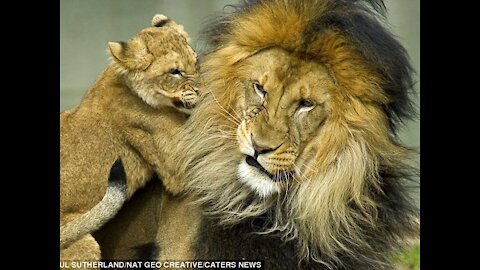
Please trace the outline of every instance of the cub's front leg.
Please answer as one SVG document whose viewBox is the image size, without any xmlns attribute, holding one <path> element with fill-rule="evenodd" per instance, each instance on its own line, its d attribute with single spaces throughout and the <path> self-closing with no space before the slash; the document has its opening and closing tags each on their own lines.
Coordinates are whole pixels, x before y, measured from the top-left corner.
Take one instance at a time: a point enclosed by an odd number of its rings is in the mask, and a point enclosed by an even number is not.
<svg viewBox="0 0 480 270">
<path fill-rule="evenodd" d="M 62 269 L 69 269 L 94 270 L 98 270 L 98 268 L 84 268 L 73 267 L 72 263 L 74 262 L 78 263 L 83 262 L 98 262 L 101 258 L 101 253 L 100 246 L 91 234 L 88 234 L 68 247 L 60 251 L 60 258 L 61 262 L 70 267 L 62 267 Z"/>
</svg>

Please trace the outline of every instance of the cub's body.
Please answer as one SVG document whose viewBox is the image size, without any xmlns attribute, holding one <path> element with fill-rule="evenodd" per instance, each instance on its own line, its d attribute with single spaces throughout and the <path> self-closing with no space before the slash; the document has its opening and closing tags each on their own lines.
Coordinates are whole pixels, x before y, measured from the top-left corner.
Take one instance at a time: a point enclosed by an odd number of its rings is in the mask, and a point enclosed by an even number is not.
<svg viewBox="0 0 480 270">
<path fill-rule="evenodd" d="M 195 106 L 198 98 L 196 60 L 196 54 L 188 44 L 188 37 L 182 27 L 162 15 L 156 15 L 152 22 L 153 27 L 146 28 L 127 42 L 110 42 L 109 47 L 113 62 L 102 74 L 87 93 L 81 103 L 74 108 L 60 114 L 60 244 L 62 260 L 100 260 L 100 248 L 90 233 L 96 230 L 117 213 L 125 199 L 130 198 L 135 191 L 144 185 L 155 173 L 165 179 L 169 179 L 168 169 L 163 165 L 169 149 L 172 144 L 171 139 L 187 118 L 190 109 Z M 121 160 L 126 176 L 126 187 L 124 194 L 106 192 L 111 188 L 108 175 L 113 163 L 117 158 Z M 168 183 L 167 188 L 171 191 L 177 190 L 173 183 Z"/>
</svg>

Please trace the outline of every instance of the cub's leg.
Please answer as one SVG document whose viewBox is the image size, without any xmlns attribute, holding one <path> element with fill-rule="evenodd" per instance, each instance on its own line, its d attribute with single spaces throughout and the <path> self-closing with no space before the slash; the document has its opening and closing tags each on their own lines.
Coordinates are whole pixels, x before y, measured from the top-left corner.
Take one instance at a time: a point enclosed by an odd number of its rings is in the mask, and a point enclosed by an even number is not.
<svg viewBox="0 0 480 270">
<path fill-rule="evenodd" d="M 72 266 L 72 261 L 81 262 L 95 262 L 101 260 L 101 255 L 100 246 L 91 234 L 84 235 L 84 237 L 72 244 L 67 248 L 60 250 L 60 260 L 67 265 Z M 64 269 L 73 269 L 94 270 L 98 270 L 98 268 L 68 268 L 61 268 Z"/>
<path fill-rule="evenodd" d="M 83 214 L 72 213 L 64 215 L 60 229 L 60 250 L 61 260 L 99 261 L 101 257 L 101 254 L 99 245 L 90 233 L 95 231 L 116 215 L 122 206 L 126 199 L 126 174 L 122 163 L 119 158 L 113 165 L 110 172 L 107 190 L 103 198 L 100 202 L 87 212 Z M 77 269 L 98 269 L 86 267 L 81 268 L 76 265 L 68 265 L 72 268 Z"/>
</svg>

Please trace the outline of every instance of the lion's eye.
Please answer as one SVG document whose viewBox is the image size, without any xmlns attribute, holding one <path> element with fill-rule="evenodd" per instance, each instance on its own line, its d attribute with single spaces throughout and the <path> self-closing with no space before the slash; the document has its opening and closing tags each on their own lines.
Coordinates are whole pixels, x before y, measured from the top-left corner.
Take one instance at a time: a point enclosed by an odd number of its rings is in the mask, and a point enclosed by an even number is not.
<svg viewBox="0 0 480 270">
<path fill-rule="evenodd" d="M 267 93 L 262 85 L 258 84 L 259 83 L 254 83 L 254 88 L 256 92 L 262 99 L 262 101 L 265 97 Z"/>
<path fill-rule="evenodd" d="M 300 112 L 306 111 L 310 111 L 311 110 L 315 107 L 315 103 L 311 100 L 307 99 L 302 99 L 299 103 L 298 107 Z"/>
<path fill-rule="evenodd" d="M 174 76 L 182 76 L 182 72 L 180 70 L 176 69 L 172 69 L 169 73 Z"/>
</svg>

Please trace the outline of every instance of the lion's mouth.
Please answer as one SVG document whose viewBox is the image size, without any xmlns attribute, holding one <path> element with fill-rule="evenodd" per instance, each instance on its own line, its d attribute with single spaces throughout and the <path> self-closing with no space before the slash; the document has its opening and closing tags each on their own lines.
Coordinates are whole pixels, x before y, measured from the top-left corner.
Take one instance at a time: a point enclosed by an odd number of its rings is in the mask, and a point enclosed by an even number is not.
<svg viewBox="0 0 480 270">
<path fill-rule="evenodd" d="M 277 182 L 281 181 L 285 181 L 289 180 L 290 176 L 290 174 L 288 173 L 282 173 L 275 175 L 274 175 L 269 172 L 253 157 L 249 155 L 247 155 L 245 160 L 247 164 L 258 169 L 260 171 L 269 177 L 272 181 Z"/>
</svg>

